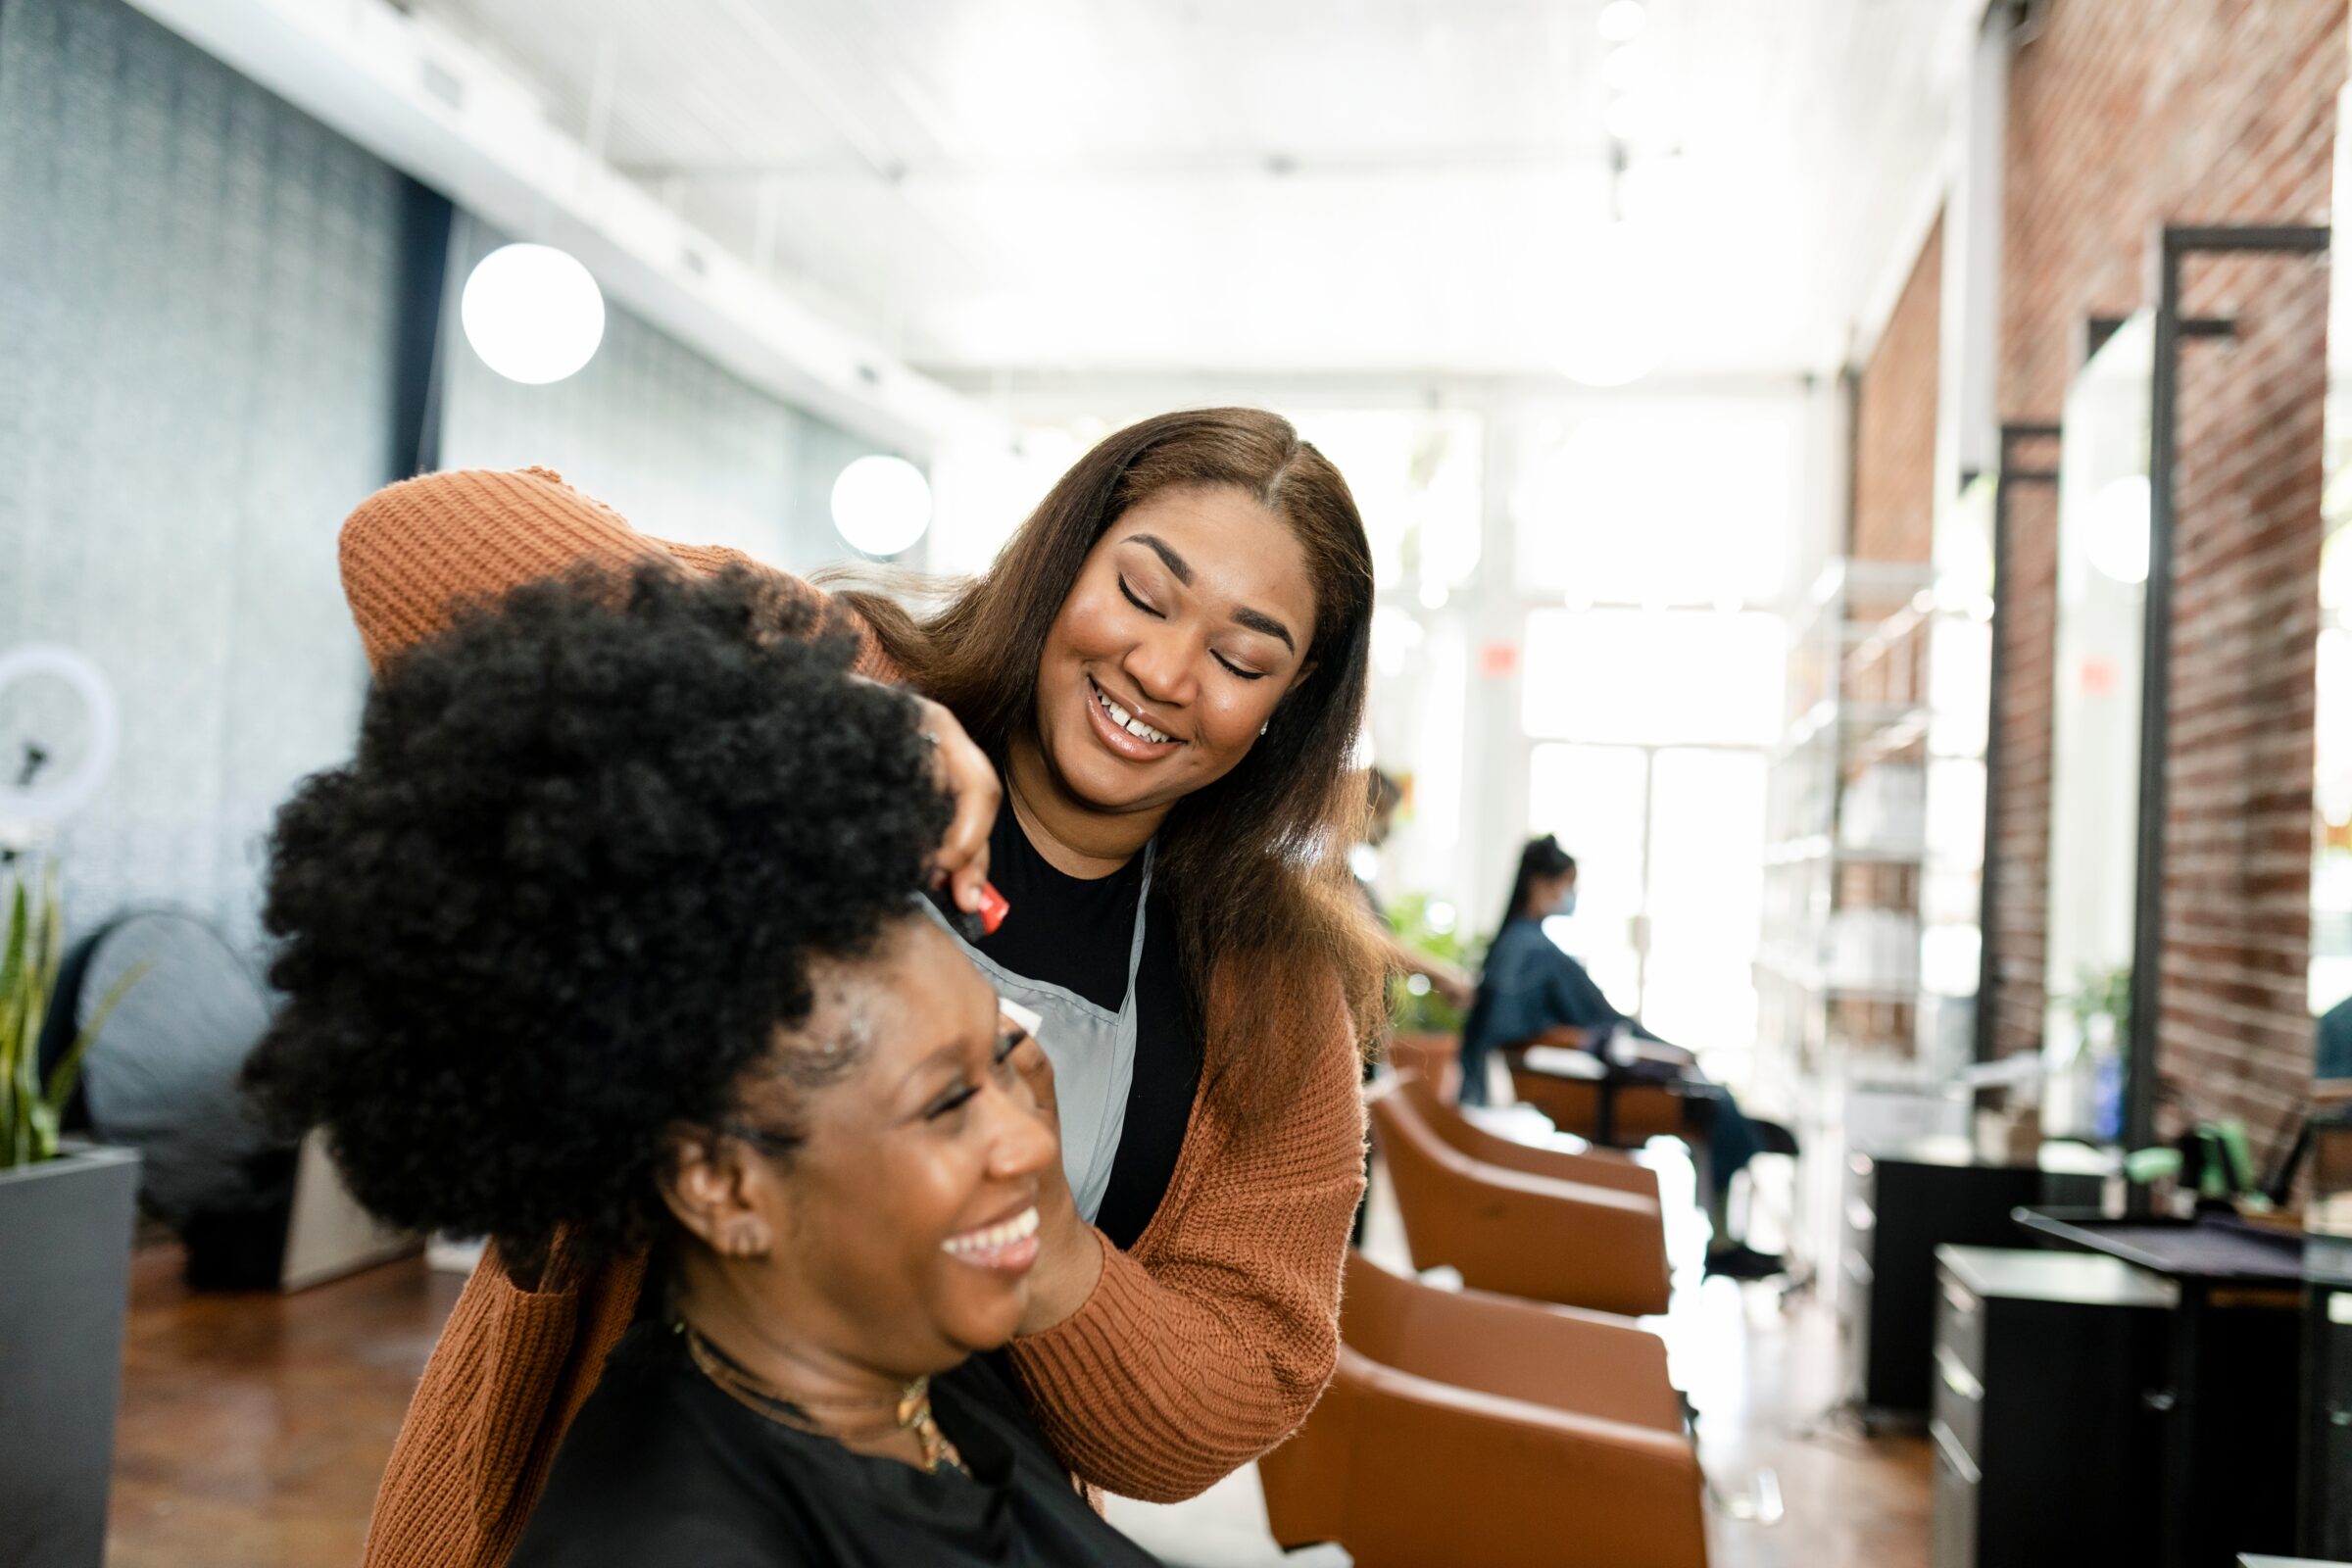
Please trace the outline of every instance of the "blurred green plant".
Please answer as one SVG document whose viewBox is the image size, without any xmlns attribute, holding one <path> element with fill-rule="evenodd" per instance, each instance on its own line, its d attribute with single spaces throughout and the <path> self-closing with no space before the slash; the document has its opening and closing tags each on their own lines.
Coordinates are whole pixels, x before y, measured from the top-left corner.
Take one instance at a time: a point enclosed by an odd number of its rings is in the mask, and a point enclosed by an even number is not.
<svg viewBox="0 0 2352 1568">
<path fill-rule="evenodd" d="M 2113 1021 L 2116 1040 L 2127 1038 L 2130 1031 L 2132 968 L 2127 964 L 2105 971 L 2086 966 L 2080 971 L 2078 988 L 2067 996 L 2066 1002 L 2079 1030 L 2086 1034 L 2092 1017 L 2104 1015 Z"/>
<path fill-rule="evenodd" d="M 1388 908 L 1389 924 L 1402 944 L 1413 951 L 1450 964 L 1475 977 L 1487 944 L 1484 939 L 1464 939 L 1450 906 L 1420 893 L 1398 897 Z M 1465 1015 L 1417 976 L 1394 984 L 1393 1027 L 1399 1033 L 1455 1033 L 1461 1029 Z M 1431 920 L 1432 905 L 1442 906 L 1439 921 Z"/>
<path fill-rule="evenodd" d="M 40 1073 L 40 1042 L 64 955 L 62 907 L 55 866 L 43 868 L 36 893 L 29 870 L 21 863 L 10 868 L 5 942 L 0 944 L 0 1170 L 51 1159 L 59 1155 L 62 1116 L 74 1089 L 86 1051 L 121 999 L 147 969 L 142 962 L 110 988 L 43 1082 Z"/>
</svg>

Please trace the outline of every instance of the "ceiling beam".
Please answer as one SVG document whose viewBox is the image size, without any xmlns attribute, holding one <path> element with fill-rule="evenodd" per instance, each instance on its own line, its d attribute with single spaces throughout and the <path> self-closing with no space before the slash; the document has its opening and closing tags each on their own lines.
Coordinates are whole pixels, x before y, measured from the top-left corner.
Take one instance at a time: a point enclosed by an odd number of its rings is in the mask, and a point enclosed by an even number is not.
<svg viewBox="0 0 2352 1568">
<path fill-rule="evenodd" d="M 993 416 L 783 291 L 549 121 L 528 88 L 449 30 L 379 0 L 130 0 L 139 10 L 507 234 L 567 249 L 585 264 L 611 298 L 755 385 L 882 444 L 923 458 L 954 438 L 992 435 L 1003 428 Z"/>
</svg>

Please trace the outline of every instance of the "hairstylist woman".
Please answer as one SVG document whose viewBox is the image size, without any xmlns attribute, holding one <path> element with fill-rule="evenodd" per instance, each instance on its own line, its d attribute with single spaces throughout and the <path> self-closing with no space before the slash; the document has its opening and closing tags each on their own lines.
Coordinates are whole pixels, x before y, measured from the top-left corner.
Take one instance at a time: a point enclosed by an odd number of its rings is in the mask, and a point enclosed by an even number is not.
<svg viewBox="0 0 2352 1568">
<path fill-rule="evenodd" d="M 247 1073 L 288 1131 L 322 1123 L 355 1193 L 396 1223 L 543 1237 L 561 1225 L 589 1252 L 651 1247 L 646 1317 L 621 1340 L 564 1445 L 512 1561 L 534 1568 L 1145 1568 L 1151 1560 L 1086 1505 L 999 1370 L 974 1355 L 1012 1337 L 1028 1299 L 1041 1180 L 1058 1152 L 1012 1058 L 1022 1035 L 918 897 L 948 808 L 910 702 L 847 674 L 844 639 L 807 640 L 812 606 L 742 571 L 703 582 L 648 565 L 634 579 L 529 584 L 403 660 L 370 694 L 355 760 L 308 780 L 277 821 L 269 912 L 286 1003 Z"/>
<path fill-rule="evenodd" d="M 865 642 L 858 668 L 922 693 L 958 808 L 940 857 L 967 909 L 989 875 L 1012 905 L 1008 919 L 968 951 L 1009 1000 L 1043 1014 L 1039 1042 L 1057 1054 L 1041 1098 L 1057 1110 L 1065 1157 L 1041 1191 L 1042 1251 L 1010 1365 L 1054 1448 L 1081 1479 L 1129 1495 L 1165 1500 L 1193 1494 L 1283 1439 L 1311 1407 L 1336 1359 L 1339 1264 L 1362 1174 L 1355 1043 L 1380 1017 L 1381 964 L 1340 860 L 1362 796 L 1345 766 L 1360 721 L 1373 579 L 1361 522 L 1337 470 L 1274 415 L 1226 409 L 1163 416 L 1108 436 L 1065 475 L 982 576 L 922 622 L 870 596 L 848 596 Z M 497 1248 L 472 1279 L 427 1371 L 384 1482 L 368 1554 L 378 1564 L 499 1562 L 544 1479 L 548 1457 L 638 1306 L 636 1265 L 583 1267 L 561 1241 L 544 1252 Z M 615 564 L 662 556 L 707 571 L 729 556 L 652 541 L 544 472 L 437 474 L 388 488 L 354 514 L 342 541 L 346 594 L 376 664 L 444 623 L 453 605 L 587 561 Z"/>
</svg>

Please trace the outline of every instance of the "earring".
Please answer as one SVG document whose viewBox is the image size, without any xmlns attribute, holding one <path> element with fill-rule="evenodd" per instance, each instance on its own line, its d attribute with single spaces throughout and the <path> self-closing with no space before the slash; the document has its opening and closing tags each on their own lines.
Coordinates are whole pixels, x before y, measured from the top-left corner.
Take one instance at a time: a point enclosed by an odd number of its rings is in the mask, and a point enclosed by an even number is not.
<svg viewBox="0 0 2352 1568">
<path fill-rule="evenodd" d="M 1260 733 L 1261 737 L 1265 735 L 1270 727 L 1270 718 L 1261 724 Z"/>
<path fill-rule="evenodd" d="M 760 1227 L 755 1222 L 747 1220 L 725 1226 L 719 1239 L 719 1251 L 725 1256 L 741 1258 L 755 1258 L 765 1254 L 766 1250 Z"/>
</svg>

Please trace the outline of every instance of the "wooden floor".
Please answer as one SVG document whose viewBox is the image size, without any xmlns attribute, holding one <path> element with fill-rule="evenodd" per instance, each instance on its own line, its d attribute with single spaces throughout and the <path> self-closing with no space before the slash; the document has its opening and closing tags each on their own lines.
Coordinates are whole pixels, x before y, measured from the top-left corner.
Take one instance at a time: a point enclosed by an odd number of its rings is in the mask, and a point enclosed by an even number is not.
<svg viewBox="0 0 2352 1568">
<path fill-rule="evenodd" d="M 412 1258 L 294 1296 L 192 1296 L 178 1283 L 176 1251 L 160 1247 L 136 1258 L 110 1539 L 112 1568 L 314 1568 L 357 1562 L 374 1488 L 415 1380 L 459 1286 Z M 1711 1521 L 1714 1568 L 1926 1568 L 1929 1457 L 1920 1438 L 1867 1438 L 1825 1413 L 1834 1396 L 1835 1325 L 1820 1304 L 1720 1282 L 1679 1291 L 1676 1310 L 1658 1324 L 1668 1336 L 1677 1380 L 1700 1407 L 1701 1451 L 1712 1478 L 1736 1496 L 1753 1495 L 1762 1470 L 1776 1476 L 1787 1517 L 1770 1527 L 1719 1514 Z M 1206 1531 L 1193 1538 L 1206 1550 L 1169 1549 L 1170 1558 L 1200 1563 L 1260 1561 L 1256 1549 L 1224 1550 Z"/>
<path fill-rule="evenodd" d="M 134 1260 L 108 1552 L 109 1568 L 311 1568 L 357 1563 L 376 1484 L 419 1371 L 463 1282 L 430 1272 L 415 1257 L 291 1296 L 192 1294 L 180 1284 L 177 1248 L 144 1249 Z"/>
<path fill-rule="evenodd" d="M 1713 1484 L 1743 1499 L 1756 1499 L 1768 1472 L 1785 1513 L 1777 1524 L 1750 1523 L 1719 1508 L 1709 1513 L 1711 1568 L 1929 1568 L 1932 1455 L 1927 1438 L 1918 1434 L 1865 1435 L 1837 1400 L 1837 1332 L 1832 1312 L 1802 1296 L 1782 1303 L 1770 1288 L 1716 1280 L 1679 1293 L 1674 1310 L 1663 1324 L 1676 1382 L 1697 1405 L 1700 1457 Z"/>
</svg>

